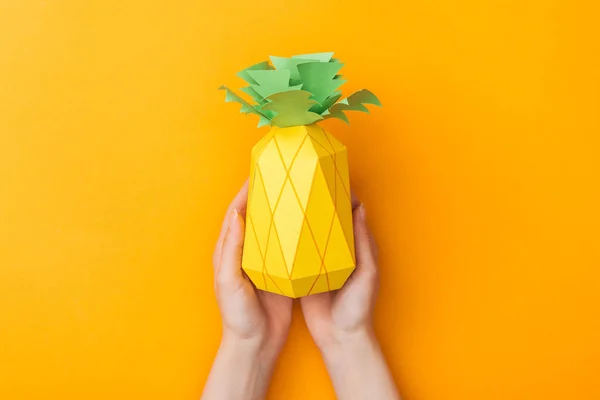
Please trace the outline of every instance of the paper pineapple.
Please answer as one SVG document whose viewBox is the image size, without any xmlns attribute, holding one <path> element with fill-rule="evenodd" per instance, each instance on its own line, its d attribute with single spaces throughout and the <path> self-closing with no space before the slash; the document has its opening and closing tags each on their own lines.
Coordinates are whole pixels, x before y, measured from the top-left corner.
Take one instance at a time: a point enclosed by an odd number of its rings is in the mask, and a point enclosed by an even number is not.
<svg viewBox="0 0 600 400">
<path fill-rule="evenodd" d="M 346 147 L 318 125 L 318 121 L 330 118 L 339 118 L 348 123 L 345 111 L 368 111 L 364 104 L 381 105 L 376 96 L 368 90 L 361 90 L 340 101 L 341 93 L 338 89 L 345 81 L 338 73 L 343 64 L 332 58 L 333 52 L 293 56 L 289 58 L 271 57 L 272 66 L 266 61 L 252 66 L 237 74 L 250 85 L 240 89 L 254 100 L 253 105 L 223 86 L 227 102 L 234 101 L 241 104 L 241 112 L 259 116 L 259 127 L 269 124 L 273 127 L 253 148 L 246 219 L 246 230 L 242 264 L 243 269 L 257 288 L 295 298 L 341 288 L 355 267 L 355 259 L 348 163 Z"/>
</svg>

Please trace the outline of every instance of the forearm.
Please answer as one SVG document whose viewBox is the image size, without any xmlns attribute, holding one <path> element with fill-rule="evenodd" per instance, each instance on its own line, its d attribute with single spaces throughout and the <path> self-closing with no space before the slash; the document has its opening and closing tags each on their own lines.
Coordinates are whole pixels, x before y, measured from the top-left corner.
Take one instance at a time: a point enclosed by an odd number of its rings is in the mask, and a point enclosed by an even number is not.
<svg viewBox="0 0 600 400">
<path fill-rule="evenodd" d="M 259 343 L 224 338 L 219 349 L 203 392 L 202 400 L 257 400 L 265 397 L 276 360 L 276 356 Z"/>
<path fill-rule="evenodd" d="M 380 347 L 373 333 L 369 331 L 362 331 L 348 336 L 322 350 L 324 359 L 337 395 L 340 400 L 354 400 L 381 399 L 390 400 L 401 399 Z"/>
</svg>

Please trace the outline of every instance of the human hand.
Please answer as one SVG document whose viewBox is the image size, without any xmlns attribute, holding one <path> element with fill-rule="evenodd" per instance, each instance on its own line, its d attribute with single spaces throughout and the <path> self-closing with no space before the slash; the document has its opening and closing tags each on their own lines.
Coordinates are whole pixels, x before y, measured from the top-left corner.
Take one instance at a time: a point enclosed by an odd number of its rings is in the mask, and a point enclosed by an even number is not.
<svg viewBox="0 0 600 400">
<path fill-rule="evenodd" d="M 213 257 L 213 263 L 215 270 L 215 289 L 220 310 L 223 321 L 223 336 L 239 339 L 254 341 L 263 344 L 267 344 L 275 350 L 279 350 L 284 343 L 290 326 L 292 313 L 292 300 L 286 297 L 256 289 L 241 268 L 241 264 L 244 235 L 244 219 L 248 194 L 248 184 L 246 182 L 229 207 Z"/>
<path fill-rule="evenodd" d="M 308 328 L 316 344 L 322 352 L 330 348 L 358 337 L 368 337 L 372 335 L 372 314 L 378 287 L 377 252 L 374 241 L 367 225 L 364 205 L 355 205 L 359 202 L 353 199 L 353 217 L 356 259 L 356 269 L 340 290 L 307 296 L 300 299 L 303 312 Z"/>
<path fill-rule="evenodd" d="M 245 399 L 264 398 L 275 362 L 288 334 L 292 315 L 292 299 L 272 293 L 257 290 L 241 269 L 242 252 L 244 239 L 244 219 L 248 194 L 248 184 L 246 183 L 229 206 L 213 256 L 214 276 L 214 285 L 223 325 L 223 335 L 220 348 L 204 390 L 203 399 Z M 236 379 L 232 385 L 232 375 Z"/>
<path fill-rule="evenodd" d="M 367 226 L 364 205 L 354 206 L 358 201 L 353 201 L 353 215 L 356 258 L 356 269 L 340 290 L 307 296 L 300 299 L 303 312 L 308 328 L 323 357 L 337 395 L 340 400 L 353 399 L 376 399 L 397 400 L 401 399 L 378 342 L 373 332 L 372 321 L 372 314 L 378 287 L 377 252 L 373 238 Z"/>
</svg>

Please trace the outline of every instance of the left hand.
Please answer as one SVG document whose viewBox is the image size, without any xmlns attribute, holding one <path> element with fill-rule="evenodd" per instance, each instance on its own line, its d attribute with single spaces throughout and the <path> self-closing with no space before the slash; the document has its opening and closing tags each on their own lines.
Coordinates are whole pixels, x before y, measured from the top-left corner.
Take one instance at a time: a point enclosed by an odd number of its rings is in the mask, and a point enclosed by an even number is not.
<svg viewBox="0 0 600 400">
<path fill-rule="evenodd" d="M 223 323 L 223 342 L 244 342 L 261 353 L 264 357 L 275 360 L 287 338 L 292 316 L 292 299 L 268 292 L 257 290 L 246 275 L 242 272 L 241 264 L 244 239 L 244 220 L 248 194 L 248 183 L 246 182 L 229 207 L 222 228 L 213 256 L 214 274 L 215 278 L 214 282 L 217 299 Z"/>
<path fill-rule="evenodd" d="M 265 398 L 271 376 L 279 353 L 287 337 L 291 321 L 292 311 L 292 299 L 270 293 L 257 290 L 242 270 L 241 264 L 244 239 L 244 220 L 249 186 L 245 184 L 229 206 L 213 256 L 215 290 L 223 324 L 223 332 L 222 341 L 202 395 L 203 400 L 241 399 L 240 400 Z"/>
</svg>

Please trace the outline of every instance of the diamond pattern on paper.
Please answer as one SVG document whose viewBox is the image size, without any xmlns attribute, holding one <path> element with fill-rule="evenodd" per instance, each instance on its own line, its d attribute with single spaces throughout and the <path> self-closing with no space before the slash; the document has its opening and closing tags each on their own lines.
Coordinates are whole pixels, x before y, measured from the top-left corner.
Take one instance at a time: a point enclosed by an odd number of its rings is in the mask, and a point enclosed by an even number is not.
<svg viewBox="0 0 600 400">
<path fill-rule="evenodd" d="M 296 298 L 307 295 L 341 288 L 354 269 L 355 259 L 352 226 L 352 217 L 346 148 L 332 136 L 316 125 L 274 128 L 253 148 L 246 228 L 246 240 L 242 266 L 257 288 Z"/>
</svg>

